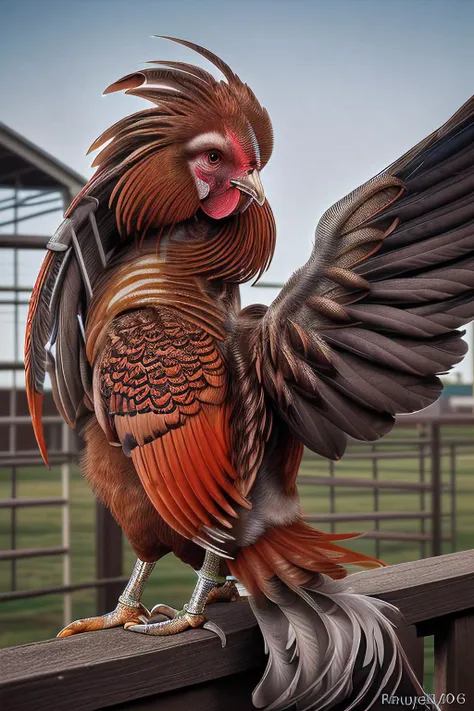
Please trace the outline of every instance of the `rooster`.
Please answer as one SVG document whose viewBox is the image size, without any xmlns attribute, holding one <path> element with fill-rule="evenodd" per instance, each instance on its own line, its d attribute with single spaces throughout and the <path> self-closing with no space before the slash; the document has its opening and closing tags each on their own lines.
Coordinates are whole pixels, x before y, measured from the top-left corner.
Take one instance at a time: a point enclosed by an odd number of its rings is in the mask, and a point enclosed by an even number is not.
<svg viewBox="0 0 474 711">
<path fill-rule="evenodd" d="M 372 708 L 384 688 L 394 689 L 403 675 L 419 689 L 394 633 L 393 611 L 387 603 L 352 593 L 345 579 L 347 567 L 374 568 L 382 562 L 340 546 L 348 534 L 322 533 L 304 522 L 298 497 L 297 476 L 304 445 L 325 458 L 341 459 L 348 437 L 372 442 L 393 428 L 395 414 L 417 411 L 435 402 L 443 389 L 438 377 L 462 359 L 467 347 L 458 328 L 474 318 L 474 99 L 469 100 L 448 122 L 383 171 L 331 207 L 320 219 L 310 260 L 291 277 L 272 304 L 240 308 L 239 284 L 260 277 L 270 264 L 275 244 L 275 222 L 259 176 L 273 152 L 272 121 L 249 87 L 218 56 L 191 42 L 168 37 L 209 60 L 224 77 L 220 81 L 193 63 L 159 61 L 112 84 L 104 93 L 120 91 L 149 100 L 153 106 L 120 120 L 94 142 L 96 172 L 68 209 L 62 224 L 51 240 L 30 301 L 25 352 L 27 394 L 34 429 L 45 462 L 48 458 L 41 421 L 43 381 L 49 371 L 57 407 L 67 424 L 80 430 L 86 443 L 80 464 L 97 497 L 109 507 L 138 557 L 135 568 L 114 612 L 70 623 L 58 636 L 122 625 L 129 631 L 164 636 L 204 625 L 207 601 L 236 599 L 236 580 L 244 586 L 269 651 L 268 667 L 252 698 L 256 707 L 324 710 Z M 149 612 L 140 601 L 144 587 L 157 561 L 170 552 L 197 571 L 198 579 L 190 600 L 180 611 L 162 603 Z"/>
</svg>

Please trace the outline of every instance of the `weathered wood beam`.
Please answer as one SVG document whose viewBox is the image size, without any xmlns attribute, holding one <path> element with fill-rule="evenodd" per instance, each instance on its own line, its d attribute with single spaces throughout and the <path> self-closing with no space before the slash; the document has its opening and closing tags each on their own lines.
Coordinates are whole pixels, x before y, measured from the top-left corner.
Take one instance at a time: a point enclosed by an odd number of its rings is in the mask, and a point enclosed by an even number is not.
<svg viewBox="0 0 474 711">
<path fill-rule="evenodd" d="M 378 597 L 394 604 L 401 610 L 408 624 L 418 624 L 451 614 L 474 609 L 474 550 L 470 550 L 386 567 L 386 568 L 354 574 L 350 579 L 354 591 Z"/>
<path fill-rule="evenodd" d="M 131 710 L 140 699 L 145 699 L 143 709 L 157 708 L 161 711 L 173 711 L 180 708 L 173 691 L 185 688 L 190 708 L 213 711 L 221 708 L 218 699 L 206 706 L 202 700 L 214 698 L 213 693 L 219 695 L 219 679 L 231 678 L 234 685 L 238 674 L 249 672 L 248 693 L 256 673 L 263 670 L 265 662 L 262 642 L 252 613 L 246 601 L 228 604 L 213 605 L 208 608 L 208 616 L 221 626 L 227 636 L 228 646 L 223 650 L 216 636 L 204 630 L 194 630 L 169 638 L 150 637 L 116 629 L 0 650 L 0 708 L 26 711 L 94 711 L 112 706 Z M 458 673 L 452 655 L 471 632 L 454 618 L 474 613 L 474 550 L 392 566 L 350 576 L 353 591 L 382 598 L 398 606 L 409 625 L 436 624 L 440 630 L 451 615 L 445 638 L 438 636 L 438 669 L 445 669 L 443 686 L 453 679 L 454 689 L 466 682 L 451 675 Z M 413 663 L 421 671 L 420 647 L 410 652 Z M 413 636 L 413 630 L 401 633 L 402 642 Z M 242 711 L 247 711 L 246 706 L 237 706 Z"/>
<path fill-rule="evenodd" d="M 40 711 L 92 711 L 214 680 L 263 667 L 265 662 L 262 641 L 252 613 L 246 601 L 231 603 L 231 615 L 228 605 L 220 603 L 209 606 L 207 616 L 218 624 L 226 633 L 227 645 L 223 650 L 216 634 L 203 630 L 192 630 L 181 635 L 166 637 L 150 637 L 118 629 L 107 630 L 0 650 L 0 708 L 5 710 Z"/>
</svg>

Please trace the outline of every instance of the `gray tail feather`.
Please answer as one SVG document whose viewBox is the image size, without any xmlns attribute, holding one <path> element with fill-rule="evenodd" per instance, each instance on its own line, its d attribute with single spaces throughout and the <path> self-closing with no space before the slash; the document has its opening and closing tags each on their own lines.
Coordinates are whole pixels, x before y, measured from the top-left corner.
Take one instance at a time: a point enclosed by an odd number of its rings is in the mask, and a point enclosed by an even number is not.
<svg viewBox="0 0 474 711">
<path fill-rule="evenodd" d="M 253 694 L 253 704 L 268 711 L 282 711 L 292 709 L 299 711 L 377 711 L 383 694 L 394 695 L 398 687 L 414 697 L 423 697 L 424 692 L 408 662 L 395 632 L 395 624 L 400 612 L 388 603 L 352 592 L 346 581 L 335 581 L 318 574 L 310 585 L 304 588 L 293 586 L 275 576 L 268 584 L 264 595 L 249 600 L 263 635 L 269 658 L 264 675 Z M 418 711 L 439 709 L 428 700 L 414 707 Z"/>
</svg>

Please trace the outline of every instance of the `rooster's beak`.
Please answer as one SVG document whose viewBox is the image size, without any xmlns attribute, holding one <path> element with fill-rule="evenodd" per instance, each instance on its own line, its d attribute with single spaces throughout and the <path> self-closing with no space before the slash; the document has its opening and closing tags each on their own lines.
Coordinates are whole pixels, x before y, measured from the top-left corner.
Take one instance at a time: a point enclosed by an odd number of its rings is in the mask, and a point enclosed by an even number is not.
<svg viewBox="0 0 474 711">
<path fill-rule="evenodd" d="M 265 195 L 258 171 L 254 169 L 251 173 L 241 178 L 230 180 L 231 185 L 232 185 L 242 192 L 250 196 L 261 206 L 265 203 Z"/>
</svg>

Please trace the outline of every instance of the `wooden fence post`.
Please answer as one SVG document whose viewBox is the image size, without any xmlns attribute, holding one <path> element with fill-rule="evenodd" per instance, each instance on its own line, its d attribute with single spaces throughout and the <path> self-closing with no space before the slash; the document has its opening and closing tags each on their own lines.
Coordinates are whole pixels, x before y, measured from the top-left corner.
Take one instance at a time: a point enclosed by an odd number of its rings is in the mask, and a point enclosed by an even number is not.
<svg viewBox="0 0 474 711">
<path fill-rule="evenodd" d="M 416 625 L 409 625 L 407 626 L 402 626 L 397 628 L 397 635 L 402 645 L 413 670 L 421 684 L 423 684 L 424 670 L 424 639 L 422 636 L 418 636 Z"/>
<path fill-rule="evenodd" d="M 432 555 L 437 556 L 441 555 L 442 535 L 442 512 L 441 489 L 441 451 L 440 424 L 434 421 L 431 425 L 431 461 L 432 509 Z"/>
<path fill-rule="evenodd" d="M 461 616 L 441 621 L 435 630 L 435 694 L 440 706 L 443 711 L 457 711 L 474 708 L 474 679 L 472 657 L 474 642 L 474 613 L 470 612 Z"/>
<path fill-rule="evenodd" d="M 115 578 L 122 575 L 123 561 L 123 543 L 122 532 L 109 510 L 100 503 L 96 503 L 96 575 L 99 580 L 106 578 Z M 117 604 L 117 600 L 122 591 L 122 583 L 114 583 L 98 587 L 96 600 L 97 608 L 97 614 L 100 615 L 113 610 Z"/>
</svg>

